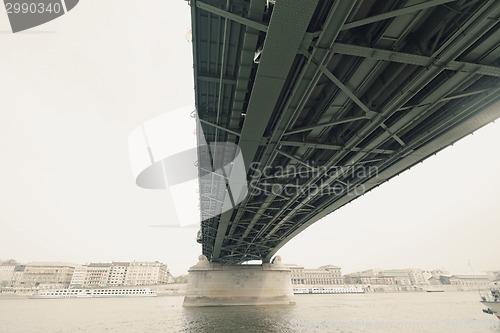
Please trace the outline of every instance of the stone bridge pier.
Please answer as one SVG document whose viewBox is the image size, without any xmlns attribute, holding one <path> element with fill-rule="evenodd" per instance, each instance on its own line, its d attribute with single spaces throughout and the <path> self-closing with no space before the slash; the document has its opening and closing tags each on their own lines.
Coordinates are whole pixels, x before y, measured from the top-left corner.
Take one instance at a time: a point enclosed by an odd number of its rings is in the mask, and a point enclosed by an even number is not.
<svg viewBox="0 0 500 333">
<path fill-rule="evenodd" d="M 189 269 L 187 292 L 184 301 L 183 306 L 187 307 L 206 306 L 264 305 L 291 305 L 295 303 L 290 274 L 290 270 L 281 262 L 281 257 L 277 256 L 272 262 L 259 265 L 225 265 L 209 262 L 205 256 L 200 255 L 198 263 Z"/>
</svg>

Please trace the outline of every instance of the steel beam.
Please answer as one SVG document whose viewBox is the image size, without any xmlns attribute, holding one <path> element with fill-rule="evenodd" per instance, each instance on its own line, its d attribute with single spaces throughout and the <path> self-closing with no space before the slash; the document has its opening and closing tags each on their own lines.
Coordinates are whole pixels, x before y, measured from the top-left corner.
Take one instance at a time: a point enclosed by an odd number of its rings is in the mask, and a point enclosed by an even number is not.
<svg viewBox="0 0 500 333">
<path fill-rule="evenodd" d="M 381 123 L 380 126 L 383 129 L 395 140 L 402 146 L 406 146 L 406 145 L 397 134 L 393 133 L 384 123 Z"/>
<path fill-rule="evenodd" d="M 222 80 L 221 80 L 220 76 L 216 76 L 205 74 L 199 74 L 197 77 L 198 80 L 206 82 L 218 83 L 222 81 L 223 85 L 224 84 L 236 85 L 236 80 L 235 78 L 227 77 L 222 77 Z"/>
<path fill-rule="evenodd" d="M 283 151 L 279 149 L 276 149 L 277 152 L 282 155 L 308 168 L 312 170 L 316 169 L 311 165 L 294 156 Z"/>
<path fill-rule="evenodd" d="M 200 119 L 198 120 L 202 123 L 210 126 L 216 128 L 234 135 L 239 136 L 241 135 L 241 133 L 228 129 L 224 127 L 210 122 L 202 119 Z"/>
<path fill-rule="evenodd" d="M 290 141 L 284 140 L 279 143 L 285 146 L 290 146 L 310 148 L 341 151 L 344 150 L 356 152 L 363 152 L 379 154 L 393 154 L 396 152 L 393 150 L 378 149 L 368 150 L 364 150 L 366 149 L 356 147 L 352 148 L 347 148 L 343 146 L 327 144 L 319 143 L 308 141 L 303 142 L 301 141 Z"/>
<path fill-rule="evenodd" d="M 500 117 L 500 102 L 497 103 L 478 113 L 459 124 L 451 127 L 445 135 L 441 135 L 430 141 L 416 150 L 411 155 L 407 155 L 389 168 L 383 171 L 379 176 L 384 181 L 371 183 L 366 185 L 367 192 L 418 163 L 469 134 L 490 123 Z M 279 244 L 270 251 L 265 259 L 269 259 L 276 254 L 277 251 L 289 241 L 298 234 L 317 221 L 356 198 L 356 196 L 351 197 L 345 196 L 336 202 L 326 207 L 322 207 L 321 213 L 314 216 L 284 237 Z"/>
<path fill-rule="evenodd" d="M 275 196 L 273 195 L 269 195 L 266 199 L 263 205 L 261 205 L 259 209 L 258 207 L 258 212 L 254 216 L 248 225 L 243 234 L 241 237 L 242 242 L 248 235 L 259 219 L 260 215 L 264 213 L 264 212 L 272 202 L 274 200 Z M 248 243 L 248 245 L 252 244 L 253 243 L 246 242 L 244 243 Z"/>
<path fill-rule="evenodd" d="M 444 70 L 433 66 L 430 70 L 422 69 L 401 91 L 402 93 L 395 96 L 389 100 L 383 108 L 383 113 L 378 114 L 376 118 L 365 126 L 346 143 L 347 147 L 354 147 L 373 132 L 399 108 L 413 97 L 439 74 Z M 500 5 L 492 0 L 487 3 L 479 10 L 464 24 L 460 28 L 446 43 L 450 47 L 445 50 L 441 49 L 437 51 L 445 61 L 453 61 L 461 52 L 461 50 L 470 46 L 494 25 L 497 21 L 490 21 L 485 24 L 485 19 L 489 13 L 487 10 L 493 6 Z M 264 230 L 261 230 L 261 235 L 279 219 L 272 232 L 268 232 L 266 237 L 272 235 L 282 223 L 286 221 L 286 218 L 281 218 L 279 213 Z M 345 157 L 346 153 L 336 156 L 325 164 L 328 167 Z M 355 163 L 363 158 L 363 154 L 359 153 L 350 159 L 350 162 Z M 380 135 L 377 139 L 372 141 L 373 147 L 385 140 L 384 136 Z M 309 185 L 315 182 L 323 175 L 321 173 L 318 177 L 314 177 L 308 181 Z M 309 201 L 307 198 L 299 203 L 297 207 Z M 301 193 L 290 199 L 292 201 L 297 200 Z M 461 35 L 467 29 L 468 34 Z M 292 204 L 288 203 L 284 207 L 288 207 Z M 336 178 L 331 178 L 332 182 Z M 267 255 L 266 259 L 270 258 Z"/>
<path fill-rule="evenodd" d="M 290 0 L 285 2 L 279 2 L 275 5 L 264 44 L 261 60 L 258 67 L 248 105 L 247 111 L 240 138 L 239 143 L 247 171 L 251 170 L 250 165 L 253 160 L 265 129 L 261 123 L 267 124 L 275 107 L 286 79 L 303 39 L 319 0 Z M 219 260 L 221 250 L 231 215 L 223 214 L 219 221 L 219 226 L 212 254 L 212 260 Z M 290 22 L 295 22 L 291 27 Z"/>
<path fill-rule="evenodd" d="M 487 88 L 489 89 L 483 89 L 467 91 L 451 94 L 447 96 L 440 100 L 440 102 L 444 102 L 449 101 L 460 98 L 469 97 L 474 95 L 486 93 L 490 92 L 491 88 Z M 401 111 L 411 109 L 417 107 L 423 107 L 431 105 L 431 103 L 428 103 L 424 104 L 410 105 L 399 108 L 398 111 Z"/>
<path fill-rule="evenodd" d="M 339 25 L 338 30 L 375 22 L 391 17 L 396 11 L 345 24 L 345 17 L 349 17 L 348 5 L 363 2 L 336 0 L 326 19 L 322 19 L 320 31 L 312 32 L 314 43 L 306 37 L 302 47 L 312 46 L 311 54 L 306 58 L 293 54 L 295 66 L 286 73 L 287 90 L 276 89 L 276 68 L 267 66 L 265 74 L 260 73 L 263 63 L 258 64 L 258 75 L 238 77 L 236 89 L 226 84 L 224 98 L 230 98 L 240 106 L 231 109 L 231 122 L 223 124 L 234 132 L 227 135 L 220 131 L 215 140 L 239 140 L 247 148 L 246 163 L 257 162 L 263 168 L 276 165 L 278 154 L 284 153 L 292 157 L 281 165 L 294 164 L 298 155 L 303 160 L 320 149 L 325 150 L 320 158 L 326 160 L 325 166 L 341 164 L 352 169 L 367 163 L 383 167 L 386 177 L 382 182 L 367 181 L 369 190 L 424 158 L 435 147 L 429 147 L 430 142 L 445 144 L 450 137 L 440 138 L 453 131 L 453 138 L 465 132 L 454 132 L 454 126 L 466 132 L 484 121 L 480 114 L 473 118 L 475 108 L 487 104 L 493 96 L 498 96 L 498 86 L 493 79 L 500 77 L 500 68 L 478 63 L 494 63 L 495 57 L 484 58 L 493 49 L 483 46 L 491 43 L 492 27 L 498 23 L 499 11 L 495 4 L 497 0 L 475 2 L 474 12 L 460 14 L 469 17 L 450 33 L 443 29 L 443 43 L 435 42 L 437 50 L 430 57 L 400 52 L 335 43 L 337 32 L 334 26 Z M 259 257 L 268 262 L 280 247 L 319 218 L 352 200 L 349 196 L 286 197 L 279 195 L 271 199 L 249 196 L 231 213 L 210 220 L 211 226 L 217 227 L 217 234 L 208 234 L 204 244 L 215 255 L 211 259 L 232 263 Z M 368 115 L 345 123 L 347 137 L 341 137 L 342 145 L 323 143 L 326 131 L 312 131 L 310 140 L 300 141 L 282 140 L 284 135 L 294 134 L 330 127 L 361 112 L 351 104 L 355 103 Z M 401 17 L 401 25 L 390 24 L 390 33 L 400 41 L 404 30 L 421 24 L 426 12 L 424 8 L 415 13 L 414 25 L 408 17 Z M 339 103 L 346 107 L 336 112 L 324 113 L 324 105 L 336 102 L 319 84 L 324 74 L 340 89 L 327 82 L 330 92 L 341 92 Z M 352 68 L 346 69 L 346 75 L 340 75 L 338 59 L 331 59 L 334 53 L 361 57 L 378 61 L 337 56 L 348 63 L 358 63 L 365 72 Z M 394 65 L 386 62 L 413 65 L 411 79 L 399 80 L 397 70 L 410 67 Z M 347 182 L 347 174 L 338 172 L 326 186 Z M 319 183 L 321 174 L 307 175 L 304 187 Z M 387 86 L 379 87 L 372 80 L 383 71 Z M 306 117 L 308 126 L 292 129 L 299 117 Z M 416 10 L 415 6 L 437 5 L 438 1 L 429 1 L 398 10 Z M 248 104 L 247 116 L 240 134 L 241 113 Z M 238 46 L 239 55 L 252 53 L 254 48 Z M 394 140 L 401 144 L 394 149 L 380 149 Z M 216 98 L 216 92 L 204 92 L 200 98 Z M 250 100 L 259 88 L 260 105 Z M 265 176 L 258 176 L 251 179 L 257 188 Z M 364 94 L 381 89 L 384 101 L 376 94 Z M 302 148 L 292 154 L 284 146 Z M 369 110 L 376 98 L 377 113 Z M 284 51 L 275 53 L 276 58 L 289 54 Z M 261 135 L 267 127 L 272 129 L 271 134 Z M 254 28 L 246 25 L 246 30 L 258 34 Z M 362 96 L 370 96 L 372 100 L 361 102 Z M 476 105 L 469 104 L 471 99 L 481 101 Z M 249 99 L 240 98 L 248 90 Z M 254 214 L 244 213 L 251 206 Z M 372 32 L 383 25 L 373 25 Z M 382 159 L 371 154 L 385 154 Z M 463 58 L 465 50 L 470 50 L 467 57 Z M 459 56 L 468 61 L 455 61 Z M 229 89 L 233 89 L 233 95 L 228 97 Z M 279 93 L 279 99 L 269 99 Z M 271 206 L 279 210 L 266 211 Z M 375 33 L 382 36 L 384 31 L 380 30 Z M 263 58 L 267 55 L 265 44 Z M 394 117 L 395 112 L 405 111 Z M 247 62 L 239 60 L 244 67 Z M 283 65 L 278 61 L 274 67 Z M 242 234 L 248 239 L 243 242 Z M 260 247 L 254 244 L 268 244 Z"/>
<path fill-rule="evenodd" d="M 311 59 L 308 58 L 297 78 L 297 82 L 290 92 L 290 96 L 283 107 L 283 112 L 279 120 L 271 137 L 261 160 L 261 169 L 271 164 L 276 152 L 275 150 L 287 129 L 292 126 L 299 116 L 305 105 L 308 99 L 312 94 L 322 74 L 319 68 L 313 64 Z M 355 1 L 336 1 L 330 10 L 316 42 L 317 46 L 324 48 L 328 48 L 333 46 L 342 26 L 345 22 L 355 6 Z M 313 48 L 312 53 L 312 58 L 319 59 L 319 63 L 324 64 L 328 63 L 332 57 L 334 53 L 318 48 Z M 260 229 L 254 239 L 262 236 L 270 225 L 267 225 Z M 269 261 L 270 257 L 266 257 L 263 262 Z M 288 206 L 288 202 L 283 205 Z M 288 209 L 285 206 L 284 210 Z"/>
<path fill-rule="evenodd" d="M 459 50 L 469 46 L 491 27 L 496 22 L 490 22 L 483 27 L 481 17 L 485 17 L 486 8 L 494 2 L 490 1 L 482 7 L 467 23 L 463 25 L 461 30 L 469 28 L 469 36 L 463 36 L 459 39 L 460 33 L 455 33 L 452 40 L 447 42 L 448 45 L 458 40 L 453 46 L 445 50 L 439 50 L 436 52 L 444 52 L 443 57 L 452 59 L 458 56 Z M 351 200 L 345 196 L 342 204 L 332 204 L 324 211 L 308 220 L 290 234 L 289 234 L 267 255 L 265 259 L 271 258 L 276 252 L 280 248 L 299 232 L 303 230 L 322 217 Z M 416 93 L 411 89 L 404 89 L 404 96 L 399 96 L 391 101 L 392 105 L 387 107 L 386 114 L 391 108 L 403 105 L 401 101 L 396 102 L 402 98 L 407 101 Z M 409 84 L 411 86 L 420 85 L 423 80 L 429 75 L 434 78 L 441 70 L 435 68 L 434 70 L 425 71 Z M 373 130 L 366 128 L 356 134 L 351 140 L 353 145 L 363 137 L 370 134 Z M 489 119 L 486 123 L 484 118 L 479 115 L 476 121 L 467 122 L 473 126 L 482 123 L 478 128 L 483 126 L 495 119 Z M 417 154 L 418 161 L 422 160 L 429 153 L 421 155 Z M 480 29 L 481 32 L 472 34 L 473 29 Z M 496 118 L 500 115 L 498 107 L 495 111 L 497 113 Z M 330 210 L 330 208 L 334 206 L 337 208 Z M 372 127 L 376 122 L 367 127 Z M 416 163 L 412 162 L 410 166 Z M 445 144 L 439 149 L 446 146 Z M 425 82 L 429 82 L 428 78 Z M 427 150 L 423 149 L 424 153 Z"/>
<path fill-rule="evenodd" d="M 391 18 L 421 10 L 440 5 L 446 3 L 452 2 L 457 0 L 433 0 L 431 1 L 423 2 L 423 3 L 403 8 L 389 12 L 377 15 L 356 21 L 344 24 L 341 30 L 347 30 L 379 21 Z"/>
<path fill-rule="evenodd" d="M 458 61 L 452 61 L 447 63 L 443 62 L 436 58 L 420 55 L 373 48 L 353 45 L 340 43 L 336 43 L 330 50 L 338 54 L 355 56 L 379 60 L 426 67 L 434 66 L 443 68 L 448 70 L 466 72 L 474 72 L 481 75 L 500 77 L 500 68 L 498 67 L 480 64 Z"/>
<path fill-rule="evenodd" d="M 346 118 L 324 123 L 297 128 L 286 132 L 284 135 L 290 135 L 298 133 L 315 129 L 320 128 L 333 126 L 335 125 L 347 123 L 356 121 L 370 119 L 366 116 L 360 116 L 358 117 L 352 117 Z"/>
<path fill-rule="evenodd" d="M 260 31 L 267 32 L 268 28 L 267 26 L 261 23 L 245 18 L 225 10 L 210 5 L 198 0 L 196 0 L 196 7 L 206 11 L 223 17 L 241 24 L 255 29 Z"/>
<path fill-rule="evenodd" d="M 336 85 L 350 98 L 365 112 L 367 116 L 371 118 L 371 117 L 375 112 L 369 109 L 352 91 L 352 90 L 342 83 L 325 65 L 317 63 L 313 57 L 313 55 L 307 51 L 302 49 L 301 52 L 303 54 L 309 59 L 311 59 L 314 64 L 319 67 L 320 71 L 327 77 Z"/>
<path fill-rule="evenodd" d="M 234 90 L 234 94 L 232 106 L 232 111 L 230 123 L 230 127 L 239 127 L 242 113 L 246 110 L 246 103 L 245 101 L 248 88 L 249 78 L 250 80 L 255 51 L 258 46 L 257 44 L 259 35 L 259 31 L 247 26 L 245 29 L 245 33 L 241 49 L 241 53 L 239 61 L 240 65 L 237 75 L 238 78 Z M 266 0 L 251 0 L 248 7 L 248 12 L 247 16 L 249 19 L 256 20 L 262 19 L 264 9 L 266 4 Z M 243 210 L 237 212 L 236 217 L 232 222 L 228 236 L 232 237 L 238 225 L 236 221 L 243 214 Z"/>
</svg>

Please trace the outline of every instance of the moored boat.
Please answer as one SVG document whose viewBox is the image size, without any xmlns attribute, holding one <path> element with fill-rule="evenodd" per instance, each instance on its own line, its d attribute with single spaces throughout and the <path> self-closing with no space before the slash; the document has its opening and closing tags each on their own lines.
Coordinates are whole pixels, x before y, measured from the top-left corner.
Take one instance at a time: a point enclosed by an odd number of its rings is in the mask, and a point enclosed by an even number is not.
<svg viewBox="0 0 500 333">
<path fill-rule="evenodd" d="M 489 289 L 490 293 L 484 296 L 481 296 L 482 299 L 481 303 L 489 308 L 483 310 L 483 312 L 494 315 L 500 319 L 500 280 L 498 280 L 490 283 Z"/>
<path fill-rule="evenodd" d="M 29 298 L 42 299 L 77 298 L 99 298 L 122 297 L 153 297 L 157 296 L 157 293 L 149 288 L 136 288 L 133 287 L 129 288 L 107 288 L 85 289 L 81 289 L 77 288 L 73 289 L 66 289 L 48 290 L 40 291 L 30 296 Z"/>
<path fill-rule="evenodd" d="M 356 294 L 363 293 L 366 291 L 361 287 L 312 287 L 310 288 L 304 287 L 300 288 L 294 288 L 293 290 L 294 294 Z"/>
</svg>

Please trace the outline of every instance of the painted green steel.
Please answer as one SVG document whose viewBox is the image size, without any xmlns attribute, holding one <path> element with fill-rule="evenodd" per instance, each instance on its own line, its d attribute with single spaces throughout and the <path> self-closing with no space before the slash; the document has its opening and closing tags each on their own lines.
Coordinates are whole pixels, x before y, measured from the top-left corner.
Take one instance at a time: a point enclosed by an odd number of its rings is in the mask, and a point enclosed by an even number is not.
<svg viewBox="0 0 500 333">
<path fill-rule="evenodd" d="M 491 107 L 500 97 L 500 2 L 493 0 L 420 1 L 376 0 L 277 0 L 273 2 L 262 0 L 192 0 L 193 43 L 196 107 L 208 142 L 234 142 L 242 149 L 251 192 L 237 207 L 218 216 L 202 219 L 201 232 L 202 251 L 210 260 L 226 263 L 238 263 L 249 260 L 268 261 L 284 244 L 313 223 L 359 196 L 348 188 L 332 195 L 325 192 L 331 187 L 343 185 L 362 186 L 370 190 L 500 116 L 500 107 Z M 217 207 L 227 194 L 227 187 L 205 181 L 200 183 L 200 203 L 202 210 Z M 290 172 L 280 176 L 264 173 L 279 168 L 304 168 L 299 172 Z M 215 160 L 228 160 L 235 152 L 228 150 L 210 156 Z M 379 171 L 355 177 L 352 172 L 361 168 Z M 273 192 L 263 192 L 268 188 L 278 189 Z"/>
<path fill-rule="evenodd" d="M 438 59 L 427 56 L 418 55 L 371 48 L 340 43 L 336 43 L 331 51 L 335 53 L 362 57 L 386 61 L 395 62 L 413 65 L 429 67 L 430 66 L 443 67 L 448 70 L 466 72 L 473 72 L 482 75 L 500 77 L 500 68 L 476 63 L 471 63 L 460 61 L 453 61 L 446 63 L 440 62 Z"/>
<path fill-rule="evenodd" d="M 286 79 L 310 21 L 318 0 L 292 0 L 278 3 L 274 9 L 263 47 L 265 51 L 259 64 L 255 77 L 251 95 L 249 99 L 244 123 L 238 143 L 242 152 L 247 172 L 250 168 L 250 162 L 253 161 L 265 129 L 262 125 L 268 122 L 276 105 Z M 230 218 L 229 214 L 223 214 L 220 220 L 211 259 L 218 260 Z M 293 26 L 289 26 L 289 22 L 294 22 Z"/>
<path fill-rule="evenodd" d="M 201 1 L 196 1 L 196 6 L 201 9 L 226 18 L 233 21 L 237 22 L 255 29 L 260 31 L 267 32 L 268 27 L 262 23 L 256 22 L 238 15 L 205 3 Z"/>
<path fill-rule="evenodd" d="M 423 2 L 419 4 L 410 6 L 389 12 L 377 15 L 367 18 L 347 23 L 342 27 L 342 30 L 350 29 L 387 19 L 392 18 L 410 13 L 442 4 L 449 3 L 457 0 L 433 0 L 431 1 Z"/>
</svg>

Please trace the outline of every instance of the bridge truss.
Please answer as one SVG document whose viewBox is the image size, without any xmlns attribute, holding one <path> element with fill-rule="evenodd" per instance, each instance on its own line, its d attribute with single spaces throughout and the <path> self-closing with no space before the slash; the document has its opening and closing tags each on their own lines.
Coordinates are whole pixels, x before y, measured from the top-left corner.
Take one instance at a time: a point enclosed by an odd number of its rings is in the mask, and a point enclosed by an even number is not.
<svg viewBox="0 0 500 333">
<path fill-rule="evenodd" d="M 228 185 L 211 183 L 206 180 L 200 181 L 200 203 L 203 218 L 200 239 L 204 253 L 212 262 L 239 263 L 249 260 L 269 261 L 279 248 L 311 224 L 356 198 L 499 117 L 500 108 L 492 105 L 500 98 L 500 1 L 494 0 L 352 0 L 201 0 L 191 0 L 196 108 L 207 143 L 235 142 L 241 149 L 246 166 L 249 194 L 233 208 L 216 216 L 203 215 L 221 203 L 228 194 Z M 229 150 L 210 155 L 209 159 L 231 160 L 236 152 Z"/>
</svg>

